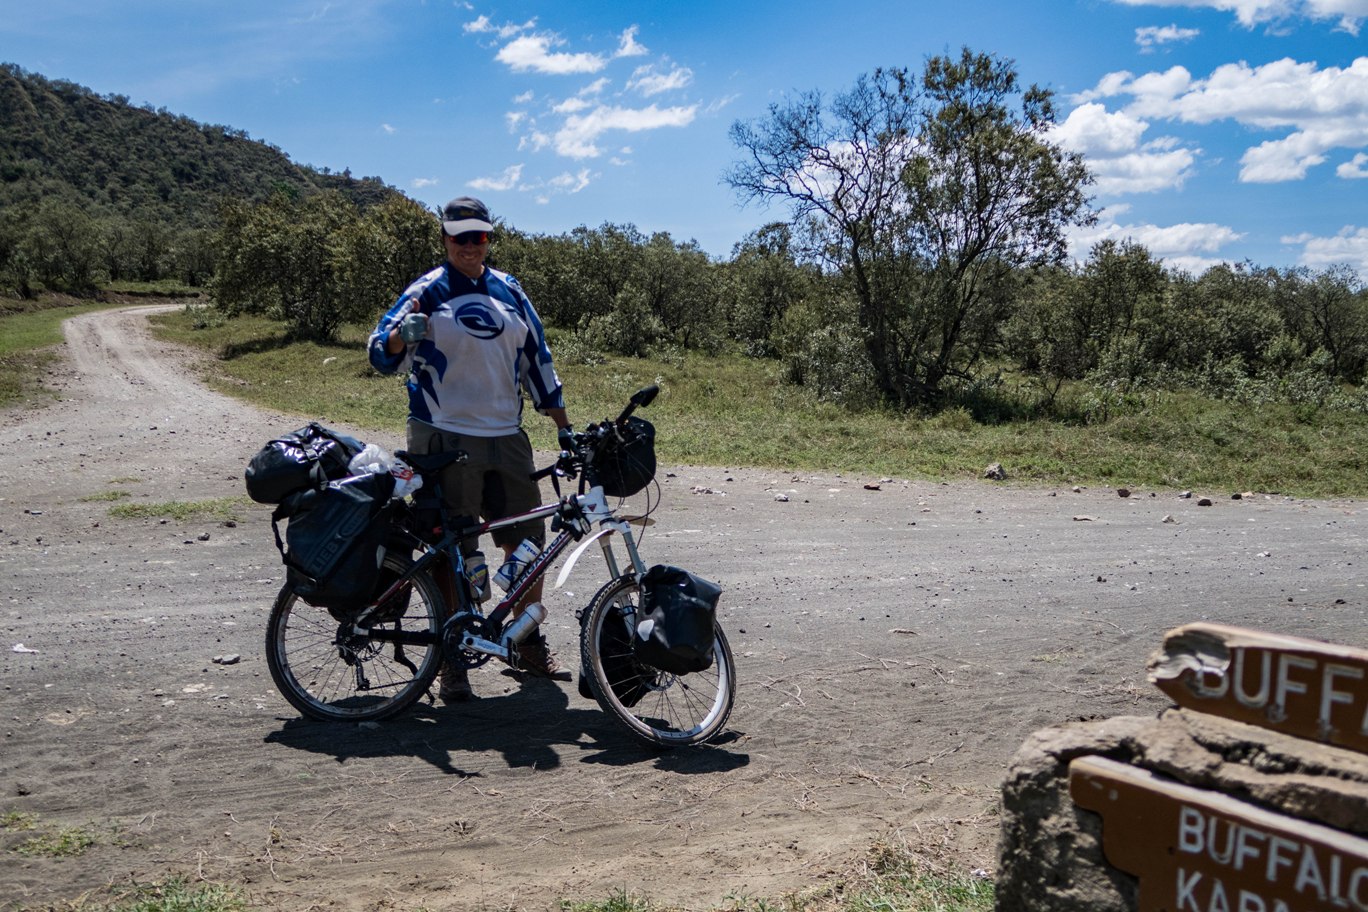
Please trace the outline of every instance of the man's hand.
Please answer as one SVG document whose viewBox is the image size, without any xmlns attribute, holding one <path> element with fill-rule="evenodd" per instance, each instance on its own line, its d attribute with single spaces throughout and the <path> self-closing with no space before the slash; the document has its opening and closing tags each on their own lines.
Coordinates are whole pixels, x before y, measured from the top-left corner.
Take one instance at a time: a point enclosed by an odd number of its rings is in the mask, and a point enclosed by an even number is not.
<svg viewBox="0 0 1368 912">
<path fill-rule="evenodd" d="M 575 450 L 575 441 L 573 427 L 568 425 L 559 429 L 558 434 L 558 444 L 562 452 L 569 452 L 573 453 Z"/>
<path fill-rule="evenodd" d="M 400 338 L 407 344 L 414 344 L 426 337 L 429 325 L 429 319 L 427 315 L 420 313 L 411 313 L 404 318 L 399 327 Z"/>
</svg>

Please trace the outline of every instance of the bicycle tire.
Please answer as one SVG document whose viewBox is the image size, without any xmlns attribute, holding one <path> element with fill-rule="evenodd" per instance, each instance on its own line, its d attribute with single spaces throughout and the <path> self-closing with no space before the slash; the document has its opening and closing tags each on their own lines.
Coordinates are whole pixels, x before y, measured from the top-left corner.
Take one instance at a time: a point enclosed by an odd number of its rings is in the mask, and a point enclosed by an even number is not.
<svg viewBox="0 0 1368 912">
<path fill-rule="evenodd" d="M 611 657 L 602 654 L 603 642 L 631 642 L 623 636 L 604 636 L 604 624 L 624 624 L 624 630 L 633 630 L 641 607 L 641 590 L 632 576 L 621 576 L 602 587 L 586 609 L 586 619 L 581 631 L 581 657 L 590 691 L 603 710 L 635 738 L 655 748 L 671 748 L 704 743 L 720 735 L 729 717 L 735 694 L 735 666 L 730 648 L 722 629 L 715 625 L 714 662 L 708 670 L 680 676 L 643 664 L 630 655 L 630 645 L 619 647 L 628 651 Z M 624 681 L 621 669 L 631 667 Z M 617 670 L 611 678 L 606 668 Z"/>
<path fill-rule="evenodd" d="M 442 663 L 441 626 L 447 611 L 438 587 L 426 569 L 412 576 L 410 589 L 391 600 L 379 613 L 384 620 L 364 632 L 349 631 L 349 625 L 341 623 L 325 608 L 313 606 L 298 597 L 287 582 L 273 605 L 266 632 L 266 662 L 276 686 L 287 701 L 307 717 L 324 721 L 362 722 L 383 719 L 403 711 L 428 691 Z M 413 562 L 407 555 L 391 552 L 383 559 L 382 578 L 392 580 L 407 571 Z M 399 632 L 418 636 L 403 645 L 393 638 Z M 383 630 L 387 639 L 369 635 L 372 630 Z"/>
</svg>

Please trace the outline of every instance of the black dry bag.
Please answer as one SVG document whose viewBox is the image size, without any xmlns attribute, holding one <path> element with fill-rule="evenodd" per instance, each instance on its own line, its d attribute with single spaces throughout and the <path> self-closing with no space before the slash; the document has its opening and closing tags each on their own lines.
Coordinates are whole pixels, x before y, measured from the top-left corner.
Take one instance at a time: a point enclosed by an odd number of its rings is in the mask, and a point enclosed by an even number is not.
<svg viewBox="0 0 1368 912">
<path fill-rule="evenodd" d="M 345 478 L 349 473 L 349 463 L 364 447 L 359 441 L 331 430 L 315 421 L 306 426 L 268 442 L 250 461 L 245 473 L 245 481 L 248 494 L 257 503 L 280 504 L 290 495 L 301 490 L 320 490 L 330 481 Z"/>
<path fill-rule="evenodd" d="M 714 658 L 715 626 L 716 610 L 721 591 L 718 585 L 677 567 L 657 565 L 650 568 L 642 579 L 643 603 L 633 642 L 634 657 L 640 662 L 673 674 L 684 674 L 702 671 L 710 667 Z"/>
</svg>

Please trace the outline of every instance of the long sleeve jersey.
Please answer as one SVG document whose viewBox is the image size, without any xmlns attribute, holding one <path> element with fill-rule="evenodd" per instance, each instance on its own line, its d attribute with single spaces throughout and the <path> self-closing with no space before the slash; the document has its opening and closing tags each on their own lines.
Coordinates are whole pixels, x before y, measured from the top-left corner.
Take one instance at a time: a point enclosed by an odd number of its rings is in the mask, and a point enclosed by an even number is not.
<svg viewBox="0 0 1368 912">
<path fill-rule="evenodd" d="M 513 277 L 487 267 L 480 279 L 472 280 L 446 263 L 413 282 L 380 320 L 368 343 L 369 363 L 382 374 L 393 374 L 407 366 L 410 416 L 445 430 L 476 436 L 502 436 L 516 432 L 520 426 L 522 406 L 521 390 L 525 390 L 537 411 L 564 407 L 561 383 L 556 373 L 541 321 L 523 289 Z M 428 337 L 393 356 L 385 351 L 388 333 L 413 311 L 430 316 Z"/>
</svg>

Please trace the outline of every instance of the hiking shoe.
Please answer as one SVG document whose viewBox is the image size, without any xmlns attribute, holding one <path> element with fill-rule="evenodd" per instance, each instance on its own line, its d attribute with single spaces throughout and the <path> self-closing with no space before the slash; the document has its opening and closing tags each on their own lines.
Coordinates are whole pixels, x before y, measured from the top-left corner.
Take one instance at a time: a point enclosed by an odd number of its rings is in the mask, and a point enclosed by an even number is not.
<svg viewBox="0 0 1368 912">
<path fill-rule="evenodd" d="M 446 662 L 442 667 L 439 677 L 440 682 L 439 697 L 446 705 L 468 702 L 476 699 L 468 679 L 468 673 L 466 668 Z"/>
<path fill-rule="evenodd" d="M 518 644 L 517 649 L 520 668 L 538 676 L 560 681 L 572 681 L 572 674 L 560 665 L 551 651 L 543 633 L 537 631 Z"/>
</svg>

